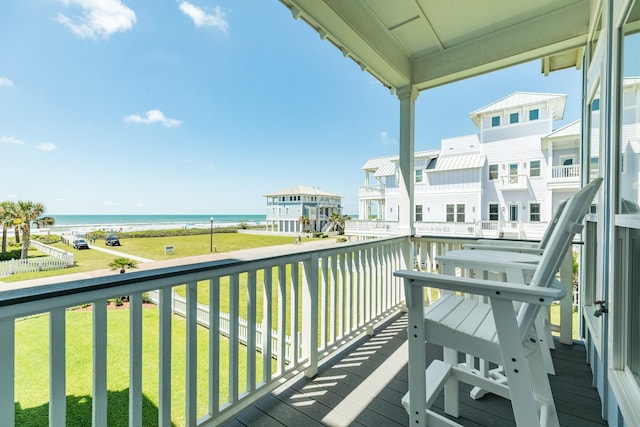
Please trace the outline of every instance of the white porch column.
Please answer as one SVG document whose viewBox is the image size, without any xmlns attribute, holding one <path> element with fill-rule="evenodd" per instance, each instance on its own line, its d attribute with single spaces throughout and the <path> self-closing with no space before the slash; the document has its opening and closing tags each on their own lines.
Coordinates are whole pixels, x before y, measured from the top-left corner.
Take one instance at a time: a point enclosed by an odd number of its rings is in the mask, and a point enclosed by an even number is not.
<svg viewBox="0 0 640 427">
<path fill-rule="evenodd" d="M 415 125 L 415 101 L 418 95 L 418 91 L 414 86 L 410 85 L 399 89 L 397 95 L 400 102 L 399 157 L 400 174 L 399 191 L 399 211 L 398 216 L 399 226 L 398 230 L 400 234 L 409 235 L 413 235 L 415 231 L 413 222 L 414 200 L 414 175 L 415 163 L 414 159 L 415 143 L 414 139 Z"/>
</svg>

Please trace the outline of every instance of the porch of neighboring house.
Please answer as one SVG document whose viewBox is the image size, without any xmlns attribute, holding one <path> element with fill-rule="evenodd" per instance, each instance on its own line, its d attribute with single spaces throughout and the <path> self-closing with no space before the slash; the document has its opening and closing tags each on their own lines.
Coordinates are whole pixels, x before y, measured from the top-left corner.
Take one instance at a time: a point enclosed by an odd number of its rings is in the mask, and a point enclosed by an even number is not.
<svg viewBox="0 0 640 427">
<path fill-rule="evenodd" d="M 321 426 L 402 426 L 408 424 L 408 416 L 401 403 L 401 399 L 408 389 L 407 364 L 406 315 L 399 313 L 380 325 L 373 336 L 364 336 L 339 353 L 330 357 L 321 365 L 317 376 L 311 380 L 302 376 L 293 379 L 265 397 L 224 425 L 228 427 L 251 426 Z M 585 347 L 580 343 L 565 345 L 557 341 L 552 354 L 557 374 L 550 379 L 561 426 L 607 426 L 601 416 L 601 404 L 598 394 L 592 384 L 592 374 L 586 362 Z M 469 398 L 470 386 L 460 383 L 460 418 L 450 418 L 465 426 L 515 426 L 510 401 L 490 394 L 476 401 Z M 442 348 L 428 344 L 429 359 L 442 359 Z M 443 415 L 444 400 L 441 394 L 432 409 Z"/>
</svg>

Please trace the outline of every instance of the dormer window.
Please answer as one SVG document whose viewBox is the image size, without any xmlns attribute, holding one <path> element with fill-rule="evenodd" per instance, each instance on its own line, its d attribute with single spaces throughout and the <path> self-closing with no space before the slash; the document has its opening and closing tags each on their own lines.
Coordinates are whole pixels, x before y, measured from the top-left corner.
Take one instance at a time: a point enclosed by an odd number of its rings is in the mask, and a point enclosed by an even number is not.
<svg viewBox="0 0 640 427">
<path fill-rule="evenodd" d="M 514 124 L 519 122 L 519 113 L 515 112 L 517 113 L 511 113 L 509 116 L 509 122 L 510 124 Z"/>
<path fill-rule="evenodd" d="M 539 111 L 538 109 L 534 109 L 529 111 L 529 120 L 531 121 L 540 119 L 539 118 Z"/>
<path fill-rule="evenodd" d="M 500 116 L 495 116 L 491 117 L 491 127 L 495 127 L 500 126 L 501 120 L 500 121 Z"/>
</svg>

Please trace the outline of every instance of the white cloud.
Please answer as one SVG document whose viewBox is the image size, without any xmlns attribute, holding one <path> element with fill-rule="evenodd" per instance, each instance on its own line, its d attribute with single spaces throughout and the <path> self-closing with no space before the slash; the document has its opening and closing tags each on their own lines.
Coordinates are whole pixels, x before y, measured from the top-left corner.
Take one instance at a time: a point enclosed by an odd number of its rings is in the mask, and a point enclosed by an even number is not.
<svg viewBox="0 0 640 427">
<path fill-rule="evenodd" d="M 49 142 L 45 142 L 40 144 L 39 144 L 35 147 L 37 150 L 44 151 L 53 151 L 59 148 L 54 144 Z"/>
<path fill-rule="evenodd" d="M 379 137 L 383 145 L 396 145 L 397 143 L 397 141 L 390 137 L 388 133 L 389 132 L 384 131 L 380 133 Z"/>
<path fill-rule="evenodd" d="M 225 34 L 229 32 L 229 24 L 224 13 L 218 5 L 213 10 L 213 14 L 208 14 L 202 9 L 188 2 L 184 1 L 179 6 L 181 11 L 192 19 L 194 23 L 197 27 L 213 27 L 218 29 Z"/>
<path fill-rule="evenodd" d="M 165 127 L 175 127 L 180 126 L 182 122 L 179 120 L 173 119 L 166 117 L 162 111 L 158 110 L 149 110 L 143 115 L 133 114 L 129 115 L 124 118 L 125 122 L 130 123 L 139 123 L 144 124 L 161 123 Z"/>
<path fill-rule="evenodd" d="M 62 3 L 68 6 L 79 6 L 83 12 L 73 19 L 61 13 L 56 17 L 56 21 L 66 26 L 74 33 L 83 38 L 103 39 L 107 40 L 112 33 L 130 30 L 136 21 L 136 17 L 135 12 L 124 4 L 119 0 L 61 0 Z"/>
<path fill-rule="evenodd" d="M 14 86 L 14 82 L 8 78 L 0 77 L 0 86 L 5 86 L 12 87 Z"/>
<path fill-rule="evenodd" d="M 16 144 L 17 145 L 24 144 L 24 141 L 21 140 L 17 138 L 10 136 L 1 136 L 0 139 L 0 143 Z"/>
</svg>

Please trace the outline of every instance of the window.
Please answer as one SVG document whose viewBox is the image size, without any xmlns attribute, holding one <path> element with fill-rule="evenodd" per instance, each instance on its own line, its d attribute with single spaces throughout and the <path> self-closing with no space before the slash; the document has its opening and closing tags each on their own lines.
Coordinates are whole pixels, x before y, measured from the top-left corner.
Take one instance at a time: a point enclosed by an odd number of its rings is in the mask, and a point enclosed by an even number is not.
<svg viewBox="0 0 640 427">
<path fill-rule="evenodd" d="M 599 98 L 596 98 L 595 100 L 594 98 L 591 104 L 591 110 L 594 111 L 599 111 Z"/>
<path fill-rule="evenodd" d="M 423 220 L 423 205 L 416 205 L 415 208 L 415 221 L 418 222 L 422 222 Z"/>
<path fill-rule="evenodd" d="M 431 159 L 427 165 L 426 169 L 429 170 L 435 169 L 437 162 L 437 157 L 435 157 Z"/>
<path fill-rule="evenodd" d="M 539 177 L 541 173 L 540 167 L 541 163 L 539 159 L 534 161 L 530 161 L 530 169 L 529 171 L 530 177 Z"/>
<path fill-rule="evenodd" d="M 540 119 L 539 118 L 539 111 L 538 109 L 534 109 L 529 111 L 529 120 L 531 121 Z"/>
<path fill-rule="evenodd" d="M 515 112 L 517 113 L 511 113 L 509 116 L 509 123 L 511 124 L 518 123 L 519 121 L 519 113 Z"/>
<path fill-rule="evenodd" d="M 494 127 L 500 126 L 500 116 L 493 116 L 491 119 L 491 126 Z"/>
<path fill-rule="evenodd" d="M 489 220 L 492 221 L 498 221 L 499 219 L 499 205 L 497 204 L 489 204 Z"/>
<path fill-rule="evenodd" d="M 454 222 L 455 218 L 455 205 L 451 204 L 447 204 L 446 207 L 446 222 Z"/>
<path fill-rule="evenodd" d="M 540 222 L 540 203 L 531 203 L 530 206 L 530 214 L 529 218 L 530 222 Z"/>
<path fill-rule="evenodd" d="M 509 177 L 510 175 L 509 182 L 511 184 L 517 184 L 518 182 L 518 164 L 516 163 L 511 163 L 513 164 L 509 164 Z"/>
<path fill-rule="evenodd" d="M 415 172 L 415 182 L 418 183 L 422 183 L 423 181 L 423 170 L 421 169 L 416 169 Z"/>
<path fill-rule="evenodd" d="M 498 165 L 496 164 L 491 164 L 493 165 L 489 165 L 489 180 L 494 180 L 498 179 Z"/>
<path fill-rule="evenodd" d="M 457 211 L 456 216 L 456 222 L 465 222 L 465 205 L 463 204 L 457 204 L 456 207 Z"/>
<path fill-rule="evenodd" d="M 560 162 L 562 166 L 570 166 L 574 164 L 574 160 L 575 160 L 574 156 L 561 156 L 560 158 Z"/>
</svg>

